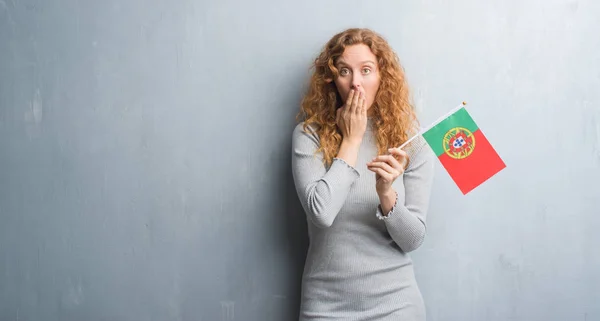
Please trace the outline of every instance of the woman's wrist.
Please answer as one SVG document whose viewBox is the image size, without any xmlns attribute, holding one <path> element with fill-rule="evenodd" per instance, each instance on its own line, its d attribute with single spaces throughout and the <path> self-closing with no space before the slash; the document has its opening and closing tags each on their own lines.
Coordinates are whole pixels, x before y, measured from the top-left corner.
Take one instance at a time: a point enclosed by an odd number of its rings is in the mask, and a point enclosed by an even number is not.
<svg viewBox="0 0 600 321">
<path fill-rule="evenodd" d="M 353 141 L 349 139 L 343 139 L 337 157 L 342 159 L 351 166 L 356 167 L 356 163 L 361 142 Z"/>
<path fill-rule="evenodd" d="M 377 192 L 380 200 L 381 209 L 382 209 L 384 215 L 387 215 L 393 208 L 396 203 L 397 198 L 397 194 L 395 190 L 392 188 L 390 188 L 384 191 L 379 191 Z"/>
</svg>

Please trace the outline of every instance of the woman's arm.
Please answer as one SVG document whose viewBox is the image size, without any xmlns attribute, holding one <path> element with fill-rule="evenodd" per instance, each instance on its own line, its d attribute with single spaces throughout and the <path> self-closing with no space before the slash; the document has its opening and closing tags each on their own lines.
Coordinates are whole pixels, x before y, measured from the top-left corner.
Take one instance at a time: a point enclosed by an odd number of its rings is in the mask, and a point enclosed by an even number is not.
<svg viewBox="0 0 600 321">
<path fill-rule="evenodd" d="M 411 252 L 420 247 L 424 240 L 426 233 L 426 219 L 429 203 L 434 170 L 435 158 L 432 151 L 422 139 L 416 139 L 412 146 L 408 148 L 409 164 L 402 177 L 392 184 L 393 188 L 379 194 L 381 204 L 377 211 L 376 215 L 385 222 L 388 231 L 391 237 L 404 252 Z M 404 187 L 399 185 L 403 183 Z"/>
<path fill-rule="evenodd" d="M 359 173 L 351 164 L 355 163 L 358 153 L 358 145 L 351 143 L 343 143 L 337 158 L 335 158 L 327 171 L 321 153 L 314 153 L 319 147 L 319 140 L 317 135 L 309 126 L 306 133 L 303 129 L 303 124 L 298 124 L 293 132 L 292 147 L 292 170 L 296 190 L 302 205 L 310 221 L 317 227 L 324 228 L 331 226 L 344 203 L 352 185 L 359 177 Z"/>
</svg>

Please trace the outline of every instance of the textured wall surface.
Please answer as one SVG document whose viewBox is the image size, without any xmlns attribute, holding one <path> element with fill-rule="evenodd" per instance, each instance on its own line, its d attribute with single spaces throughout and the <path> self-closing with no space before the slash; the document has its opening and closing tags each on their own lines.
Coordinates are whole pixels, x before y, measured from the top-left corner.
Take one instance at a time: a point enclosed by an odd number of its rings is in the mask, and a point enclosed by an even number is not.
<svg viewBox="0 0 600 321">
<path fill-rule="evenodd" d="M 599 1 L 471 1 L 310 1 L 287 3 L 276 1 L 182 1 L 0 0 L 0 320 L 241 320 L 272 321 L 294 320 L 298 310 L 299 284 L 307 241 L 305 220 L 293 187 L 290 166 L 290 138 L 299 101 L 306 85 L 309 65 L 325 41 L 336 32 L 351 26 L 371 27 L 385 36 L 401 56 L 424 126 L 464 100 L 472 115 L 507 164 L 506 169 L 467 196 L 462 195 L 441 166 L 437 166 L 426 244 L 412 255 L 431 321 L 549 321 L 600 320 L 600 214 L 600 38 Z"/>
</svg>

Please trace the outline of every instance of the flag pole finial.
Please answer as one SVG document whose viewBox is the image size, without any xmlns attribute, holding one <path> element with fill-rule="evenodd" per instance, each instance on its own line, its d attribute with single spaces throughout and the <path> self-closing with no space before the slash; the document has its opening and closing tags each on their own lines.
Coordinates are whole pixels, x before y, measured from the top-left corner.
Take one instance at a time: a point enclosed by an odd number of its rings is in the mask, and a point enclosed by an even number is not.
<svg viewBox="0 0 600 321">
<path fill-rule="evenodd" d="M 464 106 L 467 104 L 464 100 L 462 103 L 463 107 Z"/>
</svg>

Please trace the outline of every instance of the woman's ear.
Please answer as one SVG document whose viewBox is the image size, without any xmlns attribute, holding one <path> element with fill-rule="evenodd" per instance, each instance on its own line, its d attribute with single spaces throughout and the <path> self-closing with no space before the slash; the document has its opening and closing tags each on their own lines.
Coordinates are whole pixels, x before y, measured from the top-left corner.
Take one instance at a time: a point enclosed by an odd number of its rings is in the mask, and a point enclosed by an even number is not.
<svg viewBox="0 0 600 321">
<path fill-rule="evenodd" d="M 326 78 L 324 79 L 326 83 L 330 83 L 334 80 L 331 78 Z"/>
</svg>

